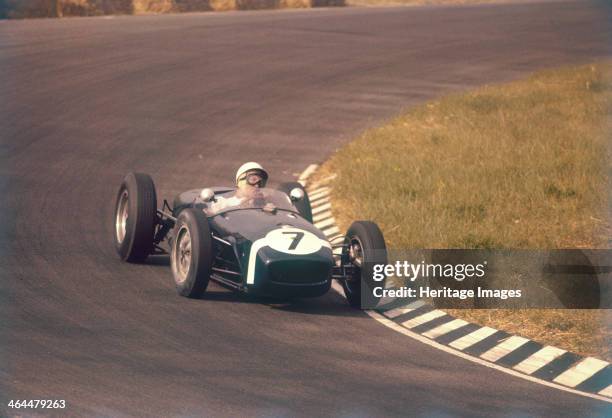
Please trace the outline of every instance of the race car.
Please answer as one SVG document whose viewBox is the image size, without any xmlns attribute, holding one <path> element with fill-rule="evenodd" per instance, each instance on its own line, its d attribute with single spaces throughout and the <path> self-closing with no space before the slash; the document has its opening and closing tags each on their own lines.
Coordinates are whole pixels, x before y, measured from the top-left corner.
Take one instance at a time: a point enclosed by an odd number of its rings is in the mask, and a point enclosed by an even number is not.
<svg viewBox="0 0 612 418">
<path fill-rule="evenodd" d="M 123 261 L 141 263 L 151 255 L 169 255 L 171 268 L 177 291 L 182 297 L 199 298 L 205 294 L 210 279 L 238 291 L 285 299 L 321 296 L 329 291 L 333 278 L 340 282 L 350 305 L 357 308 L 362 306 L 362 296 L 369 297 L 372 279 L 371 268 L 373 264 L 386 263 L 386 247 L 383 234 L 375 223 L 367 221 L 357 221 L 352 224 L 344 237 L 335 237 L 333 245 L 312 222 L 312 212 L 306 189 L 298 182 L 283 183 L 278 189 L 260 187 L 247 194 L 234 187 L 211 187 L 186 191 L 176 196 L 171 205 L 165 199 L 161 208 L 157 208 L 157 192 L 151 176 L 141 173 L 129 173 L 124 177 L 117 194 L 114 217 L 114 239 L 116 250 Z"/>
</svg>

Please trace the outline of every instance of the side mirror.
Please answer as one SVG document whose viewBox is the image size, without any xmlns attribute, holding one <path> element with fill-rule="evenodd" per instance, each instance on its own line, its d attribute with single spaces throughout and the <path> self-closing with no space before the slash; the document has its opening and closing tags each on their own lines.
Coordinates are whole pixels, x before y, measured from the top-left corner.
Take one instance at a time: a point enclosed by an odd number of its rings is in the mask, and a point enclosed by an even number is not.
<svg viewBox="0 0 612 418">
<path fill-rule="evenodd" d="M 213 190 L 209 188 L 203 188 L 200 194 L 200 198 L 205 202 L 209 202 L 213 200 L 215 195 Z"/>
<path fill-rule="evenodd" d="M 300 188 L 296 187 L 291 190 L 289 194 L 290 199 L 294 202 L 302 200 L 304 197 L 304 191 Z"/>
</svg>

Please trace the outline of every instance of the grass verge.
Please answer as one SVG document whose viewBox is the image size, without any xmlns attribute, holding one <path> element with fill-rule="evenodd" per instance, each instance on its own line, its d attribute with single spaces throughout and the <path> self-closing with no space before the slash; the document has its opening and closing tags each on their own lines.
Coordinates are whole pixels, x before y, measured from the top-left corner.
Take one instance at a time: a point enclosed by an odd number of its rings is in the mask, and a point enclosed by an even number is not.
<svg viewBox="0 0 612 418">
<path fill-rule="evenodd" d="M 346 5 L 349 6 L 368 7 L 385 6 L 413 6 L 436 5 L 464 5 L 475 4 L 490 3 L 511 2 L 514 0 L 346 0 Z"/>
<path fill-rule="evenodd" d="M 90 16 L 132 14 L 167 13 L 199 12 L 214 11 L 271 9 L 323 7 L 345 6 L 345 0 L 0 0 L 0 19 L 11 18 L 58 17 L 71 16 Z"/>
<path fill-rule="evenodd" d="M 539 72 L 527 79 L 496 86 L 486 86 L 473 92 L 452 95 L 412 109 L 379 128 L 370 130 L 334 154 L 317 173 L 313 181 L 331 177 L 334 214 L 341 231 L 354 219 L 371 219 L 380 225 L 390 248 L 608 248 L 611 234 L 608 204 L 609 189 L 609 121 L 612 92 L 610 81 L 611 62 Z M 455 316 L 509 331 L 584 354 L 610 358 L 609 348 L 612 337 L 608 312 L 604 310 L 583 311 L 567 310 L 452 310 Z"/>
</svg>

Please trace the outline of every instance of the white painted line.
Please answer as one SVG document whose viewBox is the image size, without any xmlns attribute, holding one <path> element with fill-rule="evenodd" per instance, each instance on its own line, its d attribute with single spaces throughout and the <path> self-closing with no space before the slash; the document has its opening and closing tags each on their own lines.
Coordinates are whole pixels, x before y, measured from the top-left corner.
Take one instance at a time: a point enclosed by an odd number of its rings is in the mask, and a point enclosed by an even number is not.
<svg viewBox="0 0 612 418">
<path fill-rule="evenodd" d="M 322 212 L 329 210 L 331 210 L 331 204 L 329 203 L 324 203 L 326 204 L 322 204 L 319 206 L 312 206 L 312 210 L 313 216 Z"/>
<path fill-rule="evenodd" d="M 509 353 L 517 349 L 529 341 L 527 338 L 516 336 L 511 336 L 491 349 L 484 353 L 479 356 L 484 359 L 489 361 L 494 362 L 503 357 Z"/>
<path fill-rule="evenodd" d="M 330 211 L 326 211 L 318 214 L 316 215 L 318 216 L 313 216 L 313 222 L 317 222 L 327 218 L 332 217 L 332 212 Z"/>
<path fill-rule="evenodd" d="M 298 183 L 299 182 L 304 186 L 306 182 L 307 179 L 315 172 L 319 165 L 315 164 L 310 164 L 301 174 L 298 179 Z"/>
<path fill-rule="evenodd" d="M 598 392 L 599 394 L 604 396 L 611 397 L 612 399 L 612 384 L 607 387 L 599 392 Z"/>
<path fill-rule="evenodd" d="M 314 224 L 317 228 L 322 229 L 330 227 L 335 225 L 335 219 L 333 218 L 329 218 L 319 222 L 315 222 Z"/>
<path fill-rule="evenodd" d="M 422 300 L 418 300 L 405 306 L 399 308 L 395 308 L 384 312 L 384 315 L 389 318 L 394 318 L 406 313 L 410 312 L 426 304 Z"/>
<path fill-rule="evenodd" d="M 533 382 L 569 393 L 603 401 L 605 402 L 612 403 L 612 399 L 596 394 L 580 391 L 563 386 L 527 375 L 499 365 L 472 356 L 437 342 L 429 339 L 398 324 L 378 313 L 374 311 L 363 311 L 368 315 L 380 323 L 395 331 L 435 348 L 489 368 L 494 369 L 521 379 Z M 333 286 L 334 290 L 339 291 L 339 285 Z"/>
<path fill-rule="evenodd" d="M 493 334 L 498 330 L 488 327 L 484 327 L 475 331 L 452 342 L 449 345 L 459 350 L 463 350 L 471 346 Z"/>
<path fill-rule="evenodd" d="M 328 197 L 325 197 L 315 201 L 310 200 L 311 206 L 311 208 L 314 209 L 326 204 L 331 204 L 331 203 Z"/>
<path fill-rule="evenodd" d="M 417 326 L 425 323 L 442 316 L 446 315 L 445 311 L 438 310 L 434 310 L 409 320 L 402 322 L 402 326 L 409 328 L 413 328 Z"/>
<path fill-rule="evenodd" d="M 308 199 L 310 199 L 310 203 L 325 200 L 329 200 L 329 190 L 322 190 L 324 191 L 315 192 L 317 193 L 308 194 Z"/>
<path fill-rule="evenodd" d="M 326 229 L 322 231 L 325 236 L 328 237 L 332 236 L 339 233 L 340 232 L 338 227 L 334 226 L 333 227 Z"/>
<path fill-rule="evenodd" d="M 329 200 L 329 196 L 322 196 L 315 199 L 311 199 L 310 202 L 310 207 L 318 207 L 327 203 L 331 203 Z"/>
<path fill-rule="evenodd" d="M 341 255 L 343 250 L 343 246 L 338 246 L 343 242 L 344 236 L 340 235 L 333 235 L 331 236 L 327 236 L 328 240 L 332 246 L 336 246 L 332 250 L 333 254 L 337 255 Z"/>
<path fill-rule="evenodd" d="M 569 387 L 574 387 L 581 383 L 600 370 L 606 367 L 609 363 L 605 361 L 591 357 L 587 357 L 555 378 L 553 381 Z"/>
<path fill-rule="evenodd" d="M 328 240 L 331 242 L 329 243 L 339 244 L 344 240 L 344 236 L 340 234 L 341 235 L 337 235 L 329 237 L 328 236 Z"/>
<path fill-rule="evenodd" d="M 541 349 L 529 357 L 513 367 L 516 370 L 527 374 L 531 374 L 543 367 L 567 351 L 553 346 L 546 346 Z"/>
<path fill-rule="evenodd" d="M 310 202 L 311 204 L 311 208 L 314 209 L 326 204 L 330 204 L 331 203 L 328 197 L 324 197 L 315 201 L 311 200 Z"/>
<path fill-rule="evenodd" d="M 329 193 L 320 193 L 314 196 L 313 196 L 309 194 L 307 199 L 310 199 L 310 203 L 316 205 L 321 205 L 325 203 L 329 202 Z"/>
<path fill-rule="evenodd" d="M 423 335 L 429 338 L 434 339 L 438 337 L 461 327 L 468 324 L 468 322 L 464 320 L 460 319 L 455 319 L 447 323 L 441 325 L 427 332 L 423 333 Z"/>
<path fill-rule="evenodd" d="M 309 194 L 312 195 L 320 194 L 324 193 L 326 194 L 330 192 L 330 187 L 326 186 L 321 186 L 323 187 L 309 189 Z"/>
</svg>

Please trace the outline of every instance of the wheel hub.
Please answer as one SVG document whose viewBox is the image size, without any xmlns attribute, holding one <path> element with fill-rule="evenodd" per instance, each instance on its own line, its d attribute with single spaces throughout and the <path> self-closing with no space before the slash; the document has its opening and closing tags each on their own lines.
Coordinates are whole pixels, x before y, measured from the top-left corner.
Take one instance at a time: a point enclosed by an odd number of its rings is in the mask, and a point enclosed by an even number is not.
<svg viewBox="0 0 612 418">
<path fill-rule="evenodd" d="M 120 245 L 124 240 L 126 235 L 127 222 L 128 218 L 129 206 L 129 198 L 128 191 L 124 190 L 121 195 L 117 204 L 116 217 L 116 239 Z"/>
<path fill-rule="evenodd" d="M 177 278 L 180 282 L 185 281 L 188 275 L 191 263 L 192 255 L 191 239 L 189 231 L 184 225 L 179 231 L 173 257 Z"/>
</svg>

